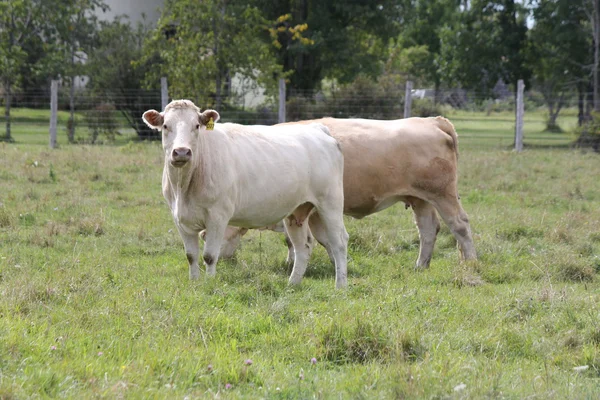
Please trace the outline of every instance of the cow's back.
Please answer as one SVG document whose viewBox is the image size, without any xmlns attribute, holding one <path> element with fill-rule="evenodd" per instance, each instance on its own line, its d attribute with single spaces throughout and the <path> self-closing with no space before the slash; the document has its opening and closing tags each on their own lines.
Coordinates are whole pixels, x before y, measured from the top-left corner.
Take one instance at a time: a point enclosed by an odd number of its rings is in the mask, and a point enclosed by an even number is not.
<svg viewBox="0 0 600 400">
<path fill-rule="evenodd" d="M 341 145 L 344 156 L 344 180 L 345 212 L 356 217 L 362 217 L 411 196 L 423 198 L 423 194 L 432 195 L 448 191 L 456 191 L 457 151 L 457 136 L 451 123 L 446 118 L 437 117 L 433 118 L 412 118 L 388 121 L 357 119 L 342 119 L 326 118 L 316 121 L 324 124 Z"/>
</svg>

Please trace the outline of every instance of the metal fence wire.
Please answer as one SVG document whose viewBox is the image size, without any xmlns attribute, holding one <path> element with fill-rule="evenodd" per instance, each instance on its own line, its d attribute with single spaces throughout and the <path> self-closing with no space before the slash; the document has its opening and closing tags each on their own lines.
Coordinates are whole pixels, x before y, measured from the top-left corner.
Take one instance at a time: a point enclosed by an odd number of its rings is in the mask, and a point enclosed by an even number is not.
<svg viewBox="0 0 600 400">
<path fill-rule="evenodd" d="M 148 109 L 162 110 L 161 89 L 145 90 L 112 89 L 99 92 L 79 87 L 71 100 L 71 89 L 58 86 L 57 117 L 58 143 L 66 143 L 68 132 L 73 131 L 75 143 L 100 143 L 123 139 L 130 140 L 137 138 L 160 138 L 143 124 L 141 116 Z M 457 128 L 462 146 L 489 148 L 509 148 L 514 144 L 516 120 L 516 93 L 507 90 L 492 97 L 460 89 L 435 90 L 415 88 L 410 91 L 410 116 L 422 117 L 442 115 L 451 120 Z M 407 96 L 404 87 L 385 88 L 372 85 L 363 87 L 355 85 L 347 87 L 331 87 L 315 91 L 284 90 L 285 121 L 294 121 L 326 117 L 382 119 L 399 119 L 404 117 Z M 558 132 L 547 131 L 548 113 L 545 99 L 539 93 L 527 92 L 524 97 L 524 146 L 568 147 L 573 139 L 572 133 L 577 127 L 577 105 L 574 98 L 566 100 L 557 120 Z M 11 98 L 10 127 L 12 139 L 17 142 L 47 142 L 50 117 L 50 86 L 48 90 L 26 91 L 14 91 Z M 282 109 L 277 94 L 233 92 L 221 98 L 219 111 L 223 122 L 269 125 L 276 123 L 283 117 L 277 114 Z M 190 94 L 189 98 L 203 109 L 216 107 L 214 97 L 204 102 Z M 0 119 L 0 137 L 7 128 L 6 112 Z M 6 104 L 5 96 L 1 96 L 2 107 Z M 71 103 L 74 111 L 71 119 Z"/>
</svg>

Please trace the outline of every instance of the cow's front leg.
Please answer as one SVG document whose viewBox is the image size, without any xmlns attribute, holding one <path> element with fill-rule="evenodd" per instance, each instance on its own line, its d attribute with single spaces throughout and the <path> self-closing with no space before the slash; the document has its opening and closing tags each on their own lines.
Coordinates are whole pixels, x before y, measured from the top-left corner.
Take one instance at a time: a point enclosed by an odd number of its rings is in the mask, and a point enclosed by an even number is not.
<svg viewBox="0 0 600 400">
<path fill-rule="evenodd" d="M 216 264 L 219 258 L 222 243 L 223 243 L 225 231 L 227 227 L 227 220 L 215 219 L 207 221 L 204 247 L 203 252 L 203 258 L 206 268 L 207 276 L 214 276 L 216 273 Z"/>
<path fill-rule="evenodd" d="M 194 231 L 188 230 L 180 226 L 178 226 L 179 233 L 184 243 L 185 250 L 187 259 L 189 264 L 189 276 L 191 280 L 198 279 L 199 275 L 199 266 L 198 261 L 199 255 L 199 251 L 198 232 Z"/>
</svg>

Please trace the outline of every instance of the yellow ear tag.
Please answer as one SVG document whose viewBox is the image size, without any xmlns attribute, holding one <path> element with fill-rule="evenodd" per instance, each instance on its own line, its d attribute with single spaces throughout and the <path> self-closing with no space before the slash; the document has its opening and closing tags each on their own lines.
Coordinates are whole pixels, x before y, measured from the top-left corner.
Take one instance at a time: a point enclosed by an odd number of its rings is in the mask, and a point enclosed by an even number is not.
<svg viewBox="0 0 600 400">
<path fill-rule="evenodd" d="M 209 130 L 214 130 L 214 122 L 212 117 L 211 117 L 206 125 L 206 129 Z"/>
</svg>

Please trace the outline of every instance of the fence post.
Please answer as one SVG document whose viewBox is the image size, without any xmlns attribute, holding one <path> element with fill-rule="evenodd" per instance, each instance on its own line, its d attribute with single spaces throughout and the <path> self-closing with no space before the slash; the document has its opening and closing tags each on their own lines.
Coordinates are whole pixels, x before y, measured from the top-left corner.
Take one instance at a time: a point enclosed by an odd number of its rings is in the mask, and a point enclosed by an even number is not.
<svg viewBox="0 0 600 400">
<path fill-rule="evenodd" d="M 409 118 L 411 115 L 412 92 L 412 88 L 413 84 L 412 81 L 407 81 L 406 84 L 405 98 L 404 107 L 404 118 Z"/>
<path fill-rule="evenodd" d="M 161 110 L 165 109 L 168 103 L 168 87 L 167 78 L 165 77 L 161 77 Z"/>
<path fill-rule="evenodd" d="M 57 147 L 57 120 L 58 98 L 58 80 L 52 80 L 51 83 L 50 110 L 51 108 L 50 122 L 49 135 L 50 133 L 49 147 L 53 149 Z"/>
<path fill-rule="evenodd" d="M 279 82 L 279 96 L 278 119 L 278 123 L 281 123 L 286 122 L 286 88 L 285 79 L 280 77 Z"/>
<path fill-rule="evenodd" d="M 520 153 L 523 149 L 523 144 L 524 104 L 524 80 L 518 80 L 517 87 L 516 115 L 515 136 L 515 150 Z"/>
</svg>

